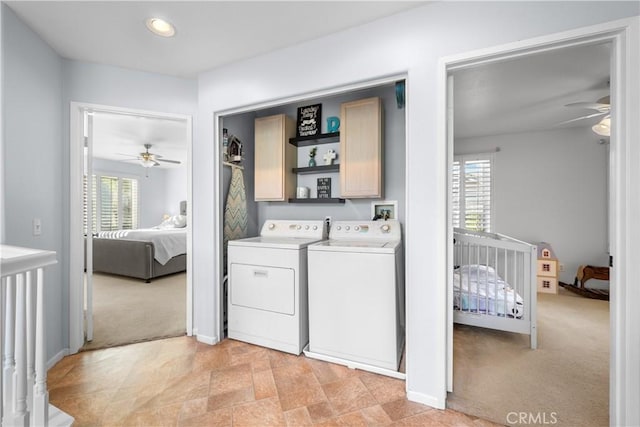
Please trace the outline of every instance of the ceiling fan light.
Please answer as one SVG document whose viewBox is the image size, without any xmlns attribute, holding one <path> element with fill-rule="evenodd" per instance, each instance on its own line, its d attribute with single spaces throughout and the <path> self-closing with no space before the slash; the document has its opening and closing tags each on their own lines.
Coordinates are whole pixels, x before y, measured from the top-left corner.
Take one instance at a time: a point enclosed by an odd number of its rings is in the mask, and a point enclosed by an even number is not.
<svg viewBox="0 0 640 427">
<path fill-rule="evenodd" d="M 140 163 L 143 167 L 148 168 L 153 167 L 155 163 L 150 159 L 140 159 Z"/>
<path fill-rule="evenodd" d="M 155 34 L 164 37 L 170 37 L 174 36 L 176 31 L 174 26 L 169 22 L 159 18 L 152 18 L 154 17 L 146 19 L 146 25 L 149 30 Z"/>
<path fill-rule="evenodd" d="M 610 136 L 610 129 L 611 123 L 610 116 L 608 116 L 603 119 L 597 124 L 592 127 L 592 130 L 597 134 L 601 136 Z"/>
</svg>

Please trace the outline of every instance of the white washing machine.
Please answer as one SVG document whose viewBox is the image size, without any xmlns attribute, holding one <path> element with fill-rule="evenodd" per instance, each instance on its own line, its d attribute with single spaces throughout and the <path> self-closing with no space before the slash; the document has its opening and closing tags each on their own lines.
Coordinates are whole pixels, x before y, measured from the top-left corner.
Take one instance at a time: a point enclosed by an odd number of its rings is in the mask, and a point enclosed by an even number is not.
<svg viewBox="0 0 640 427">
<path fill-rule="evenodd" d="M 401 359 L 404 340 L 404 268 L 400 222 L 396 220 L 381 221 L 334 221 L 328 240 L 311 245 L 308 249 L 309 277 L 309 346 L 305 354 L 311 357 L 396 377 Z"/>
<path fill-rule="evenodd" d="M 307 256 L 307 248 L 310 244 L 326 239 L 326 227 L 324 221 L 306 221 L 268 220 L 263 225 L 260 236 L 228 241 L 228 337 L 235 339 L 295 354 L 300 354 L 308 342 Z"/>
</svg>

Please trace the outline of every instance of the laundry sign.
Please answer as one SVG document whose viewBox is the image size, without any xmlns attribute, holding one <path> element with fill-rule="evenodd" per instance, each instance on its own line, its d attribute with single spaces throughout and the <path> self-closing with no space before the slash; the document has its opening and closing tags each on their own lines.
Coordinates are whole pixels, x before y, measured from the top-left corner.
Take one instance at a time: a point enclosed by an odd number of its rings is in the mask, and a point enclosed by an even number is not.
<svg viewBox="0 0 640 427">
<path fill-rule="evenodd" d="M 331 178 L 327 177 L 317 178 L 317 198 L 322 199 L 327 199 L 331 198 Z"/>
<path fill-rule="evenodd" d="M 308 106 L 299 107 L 297 111 L 297 136 L 300 137 L 320 135 L 321 131 L 320 127 L 321 121 L 321 115 L 322 103 Z"/>
</svg>

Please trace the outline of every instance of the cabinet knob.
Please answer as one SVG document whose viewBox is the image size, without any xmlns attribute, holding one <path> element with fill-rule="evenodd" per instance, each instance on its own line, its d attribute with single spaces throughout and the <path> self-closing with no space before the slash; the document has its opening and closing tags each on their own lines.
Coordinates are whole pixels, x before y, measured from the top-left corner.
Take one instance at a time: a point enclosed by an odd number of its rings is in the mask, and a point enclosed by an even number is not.
<svg viewBox="0 0 640 427">
<path fill-rule="evenodd" d="M 390 226 L 387 224 L 381 226 L 381 229 L 383 233 L 388 233 L 390 230 Z"/>
</svg>

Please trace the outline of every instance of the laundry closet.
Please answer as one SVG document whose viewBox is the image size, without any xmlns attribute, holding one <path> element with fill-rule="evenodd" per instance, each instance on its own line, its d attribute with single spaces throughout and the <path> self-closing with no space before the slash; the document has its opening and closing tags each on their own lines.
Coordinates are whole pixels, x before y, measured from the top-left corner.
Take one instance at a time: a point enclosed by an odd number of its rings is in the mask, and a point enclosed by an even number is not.
<svg viewBox="0 0 640 427">
<path fill-rule="evenodd" d="M 401 362 L 404 345 L 404 231 L 406 180 L 406 133 L 404 101 L 404 80 L 362 89 L 221 117 L 220 122 L 221 178 L 223 249 L 225 336 L 271 348 L 389 375 L 402 371 Z M 327 295 L 325 283 L 338 286 Z M 362 342 L 362 346 L 349 346 L 354 341 Z"/>
</svg>

